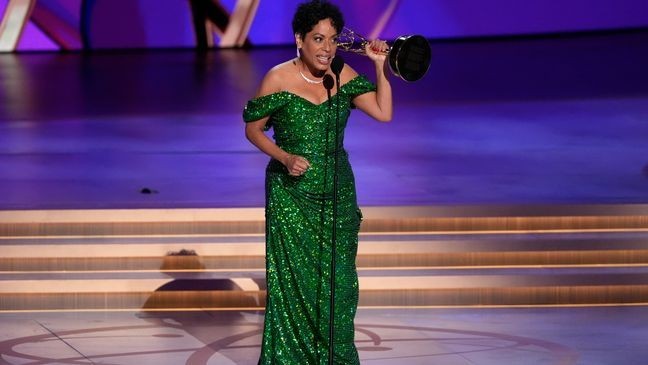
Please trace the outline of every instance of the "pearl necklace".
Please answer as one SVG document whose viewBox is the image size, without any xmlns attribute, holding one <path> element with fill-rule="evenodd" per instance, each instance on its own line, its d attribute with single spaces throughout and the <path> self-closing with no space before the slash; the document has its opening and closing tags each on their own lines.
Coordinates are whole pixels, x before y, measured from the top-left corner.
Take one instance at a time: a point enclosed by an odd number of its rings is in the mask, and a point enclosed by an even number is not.
<svg viewBox="0 0 648 365">
<path fill-rule="evenodd" d="M 323 79 L 319 80 L 313 80 L 307 77 L 302 73 L 301 69 L 299 69 L 299 73 L 305 81 L 311 84 L 319 84 L 323 82 Z"/>
</svg>

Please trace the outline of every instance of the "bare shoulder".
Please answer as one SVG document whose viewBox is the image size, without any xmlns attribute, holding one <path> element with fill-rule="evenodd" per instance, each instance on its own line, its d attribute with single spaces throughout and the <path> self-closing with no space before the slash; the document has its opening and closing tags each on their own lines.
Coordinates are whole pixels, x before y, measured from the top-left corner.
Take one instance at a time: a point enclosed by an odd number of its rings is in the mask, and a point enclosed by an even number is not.
<svg viewBox="0 0 648 365">
<path fill-rule="evenodd" d="M 345 65 L 341 72 L 340 77 L 341 84 L 344 84 L 350 81 L 357 76 L 358 76 L 358 74 L 355 69 L 353 69 L 350 65 L 345 63 Z"/>
<path fill-rule="evenodd" d="M 289 69 L 294 66 L 294 61 L 290 60 L 277 65 L 272 68 L 267 72 L 262 81 L 258 92 L 256 96 L 262 96 L 278 92 L 284 90 L 284 81 L 289 73 Z"/>
</svg>

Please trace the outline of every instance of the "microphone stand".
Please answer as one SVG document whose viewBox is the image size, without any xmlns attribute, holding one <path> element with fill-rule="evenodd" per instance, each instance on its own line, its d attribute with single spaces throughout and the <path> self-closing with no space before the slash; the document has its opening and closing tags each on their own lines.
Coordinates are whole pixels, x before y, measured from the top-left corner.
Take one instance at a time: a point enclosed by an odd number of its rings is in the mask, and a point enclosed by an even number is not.
<svg viewBox="0 0 648 365">
<path fill-rule="evenodd" d="M 338 184 L 339 136 L 339 99 L 335 109 L 334 142 L 335 143 L 334 154 L 333 179 L 332 208 L 332 227 L 331 238 L 330 293 L 329 333 L 329 355 L 328 360 L 329 365 L 333 365 L 334 353 L 334 330 L 335 308 L 336 250 L 337 231 L 338 199 L 337 200 Z M 336 95 L 338 95 L 340 90 L 340 75 L 341 71 L 344 66 L 344 62 L 341 57 L 337 56 L 332 60 L 331 69 L 335 75 Z M 329 107 L 331 101 L 329 96 Z"/>
</svg>

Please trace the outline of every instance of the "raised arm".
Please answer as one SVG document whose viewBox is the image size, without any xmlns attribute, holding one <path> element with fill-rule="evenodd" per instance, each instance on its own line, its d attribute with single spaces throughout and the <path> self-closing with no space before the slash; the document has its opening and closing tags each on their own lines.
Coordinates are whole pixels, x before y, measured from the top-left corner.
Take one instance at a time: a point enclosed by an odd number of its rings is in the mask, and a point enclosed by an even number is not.
<svg viewBox="0 0 648 365">
<path fill-rule="evenodd" d="M 375 119 L 382 122 L 387 122 L 391 121 L 393 114 L 392 91 L 391 85 L 389 79 L 389 72 L 387 62 L 386 51 L 388 47 L 385 41 L 374 40 L 368 43 L 365 47 L 365 51 L 368 57 L 374 62 L 376 73 L 376 92 L 372 92 L 359 95 L 353 101 L 356 107 Z"/>
</svg>

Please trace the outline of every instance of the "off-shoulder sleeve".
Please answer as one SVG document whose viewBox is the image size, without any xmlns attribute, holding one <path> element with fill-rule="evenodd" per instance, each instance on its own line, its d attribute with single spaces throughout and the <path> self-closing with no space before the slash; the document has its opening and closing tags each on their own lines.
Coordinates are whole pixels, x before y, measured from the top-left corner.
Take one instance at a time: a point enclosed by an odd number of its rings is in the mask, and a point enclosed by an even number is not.
<svg viewBox="0 0 648 365">
<path fill-rule="evenodd" d="M 352 99 L 357 96 L 369 92 L 376 91 L 376 85 L 370 81 L 363 75 L 358 75 L 348 82 L 342 86 L 343 91 Z"/>
<path fill-rule="evenodd" d="M 270 94 L 249 100 L 246 105 L 243 112 L 243 119 L 246 123 L 256 121 L 265 117 L 270 116 L 279 109 L 286 105 L 290 100 L 290 93 L 278 92 L 276 93 Z"/>
</svg>

